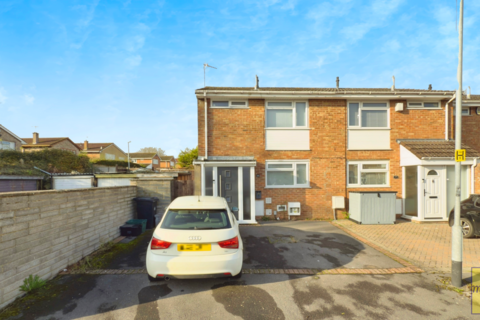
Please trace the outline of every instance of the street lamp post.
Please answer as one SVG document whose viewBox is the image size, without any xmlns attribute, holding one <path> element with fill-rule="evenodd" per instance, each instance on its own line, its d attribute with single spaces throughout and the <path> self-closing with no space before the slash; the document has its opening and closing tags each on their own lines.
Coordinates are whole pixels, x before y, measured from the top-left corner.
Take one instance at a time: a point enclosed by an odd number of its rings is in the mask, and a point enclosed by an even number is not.
<svg viewBox="0 0 480 320">
<path fill-rule="evenodd" d="M 128 170 L 130 173 L 130 164 L 129 149 L 129 145 L 131 142 L 130 140 L 128 143 Z"/>
<path fill-rule="evenodd" d="M 463 251 L 463 237 L 462 228 L 460 224 L 461 198 L 461 162 L 455 162 L 455 192 L 454 223 L 452 229 L 452 272 L 451 279 L 453 285 L 457 287 L 462 287 L 462 273 Z M 459 85 L 456 96 L 455 115 L 455 149 L 458 150 L 462 149 L 461 145 L 462 121 L 462 114 L 463 82 L 462 76 L 463 60 L 463 0 L 461 0 L 460 5 L 459 36 L 459 56 L 457 76 L 458 83 Z"/>
</svg>

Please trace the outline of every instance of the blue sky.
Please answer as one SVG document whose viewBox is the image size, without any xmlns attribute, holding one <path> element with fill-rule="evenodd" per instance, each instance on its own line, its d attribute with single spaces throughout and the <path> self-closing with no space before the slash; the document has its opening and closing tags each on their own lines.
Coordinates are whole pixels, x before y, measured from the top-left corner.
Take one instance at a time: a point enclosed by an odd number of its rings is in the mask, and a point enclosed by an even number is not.
<svg viewBox="0 0 480 320">
<path fill-rule="evenodd" d="M 391 87 L 391 76 L 396 75 L 396 87 L 426 89 L 430 83 L 434 89 L 455 89 L 458 47 L 455 0 L 329 1 L 260 0 L 224 1 L 148 1 L 144 0 L 20 1 L 0 0 L 0 123 L 22 137 L 30 137 L 36 126 L 41 137 L 70 137 L 73 141 L 114 142 L 126 151 L 127 142 L 131 140 L 131 152 L 147 146 L 160 147 L 175 155 L 183 148 L 197 146 L 197 114 L 194 90 L 203 86 L 203 62 L 219 68 L 207 70 L 207 86 L 253 86 L 256 73 L 262 86 L 334 87 L 338 75 L 341 87 Z M 480 92 L 480 2 L 471 0 L 465 3 L 464 87 L 471 86 L 473 94 Z"/>
</svg>

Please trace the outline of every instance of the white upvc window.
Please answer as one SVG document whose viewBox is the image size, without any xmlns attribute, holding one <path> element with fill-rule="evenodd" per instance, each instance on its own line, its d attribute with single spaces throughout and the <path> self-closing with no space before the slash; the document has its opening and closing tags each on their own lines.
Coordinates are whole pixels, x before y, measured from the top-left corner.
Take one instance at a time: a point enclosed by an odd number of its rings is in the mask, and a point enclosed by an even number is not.
<svg viewBox="0 0 480 320">
<path fill-rule="evenodd" d="M 429 102 L 411 101 L 413 102 L 408 102 L 408 109 L 441 109 L 440 106 L 440 102 Z"/>
<path fill-rule="evenodd" d="M 347 181 L 348 187 L 385 187 L 389 186 L 389 161 L 348 161 L 347 166 Z"/>
<path fill-rule="evenodd" d="M 266 188 L 294 188 L 309 187 L 309 164 L 308 160 L 288 161 L 272 160 L 270 161 L 266 161 Z"/>
<path fill-rule="evenodd" d="M 470 116 L 470 108 L 462 108 L 462 116 Z"/>
<path fill-rule="evenodd" d="M 389 106 L 388 102 L 348 102 L 348 124 L 349 128 L 353 128 L 360 129 L 358 128 L 373 129 L 382 129 L 389 128 Z"/>
<path fill-rule="evenodd" d="M 212 100 L 211 108 L 248 108 L 248 101 L 246 100 Z"/>
<path fill-rule="evenodd" d="M 158 159 L 153 159 L 153 164 L 158 165 L 159 161 L 158 163 Z"/>
<path fill-rule="evenodd" d="M 0 141 L 0 150 L 15 150 L 15 142 L 4 141 Z"/>
<path fill-rule="evenodd" d="M 268 101 L 266 107 L 266 122 L 265 124 L 266 128 L 288 129 L 297 128 L 305 129 L 308 128 L 308 103 L 305 101 L 292 102 L 276 101 Z"/>
<path fill-rule="evenodd" d="M 115 155 L 113 154 L 106 153 L 105 156 L 106 160 L 115 160 Z"/>
</svg>

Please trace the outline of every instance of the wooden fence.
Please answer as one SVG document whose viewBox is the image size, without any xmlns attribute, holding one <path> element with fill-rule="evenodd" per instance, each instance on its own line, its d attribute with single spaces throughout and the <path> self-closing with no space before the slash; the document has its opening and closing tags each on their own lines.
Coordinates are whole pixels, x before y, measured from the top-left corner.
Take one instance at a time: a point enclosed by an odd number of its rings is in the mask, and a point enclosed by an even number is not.
<svg viewBox="0 0 480 320">
<path fill-rule="evenodd" d="M 173 194 L 173 198 L 172 200 L 178 197 L 183 196 L 194 195 L 194 180 L 174 180 L 173 182 L 174 190 Z"/>
</svg>

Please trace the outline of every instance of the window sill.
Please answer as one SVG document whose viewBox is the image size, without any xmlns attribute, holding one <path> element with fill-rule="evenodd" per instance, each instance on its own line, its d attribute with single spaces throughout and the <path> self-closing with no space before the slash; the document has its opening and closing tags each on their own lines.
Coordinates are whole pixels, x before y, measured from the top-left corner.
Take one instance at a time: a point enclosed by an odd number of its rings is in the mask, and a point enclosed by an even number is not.
<svg viewBox="0 0 480 320">
<path fill-rule="evenodd" d="M 417 107 L 419 108 L 415 107 L 407 107 L 407 110 L 442 110 L 442 108 L 425 108 Z"/>
<path fill-rule="evenodd" d="M 371 185 L 365 186 L 367 185 L 355 186 L 347 185 L 347 188 L 357 189 L 358 188 L 391 188 L 391 186 L 389 185 Z"/>
<path fill-rule="evenodd" d="M 347 151 L 393 151 L 393 149 L 347 149 Z"/>
<path fill-rule="evenodd" d="M 292 128 L 286 127 L 284 128 L 265 128 L 265 130 L 312 130 L 312 128 L 301 128 L 303 127 L 297 128 Z"/>
<path fill-rule="evenodd" d="M 391 130 L 391 128 L 371 127 L 372 128 L 366 127 L 348 127 L 348 130 Z"/>
<path fill-rule="evenodd" d="M 308 189 L 312 187 L 310 186 L 266 186 L 265 189 L 284 189 L 288 188 L 295 189 Z"/>
</svg>

